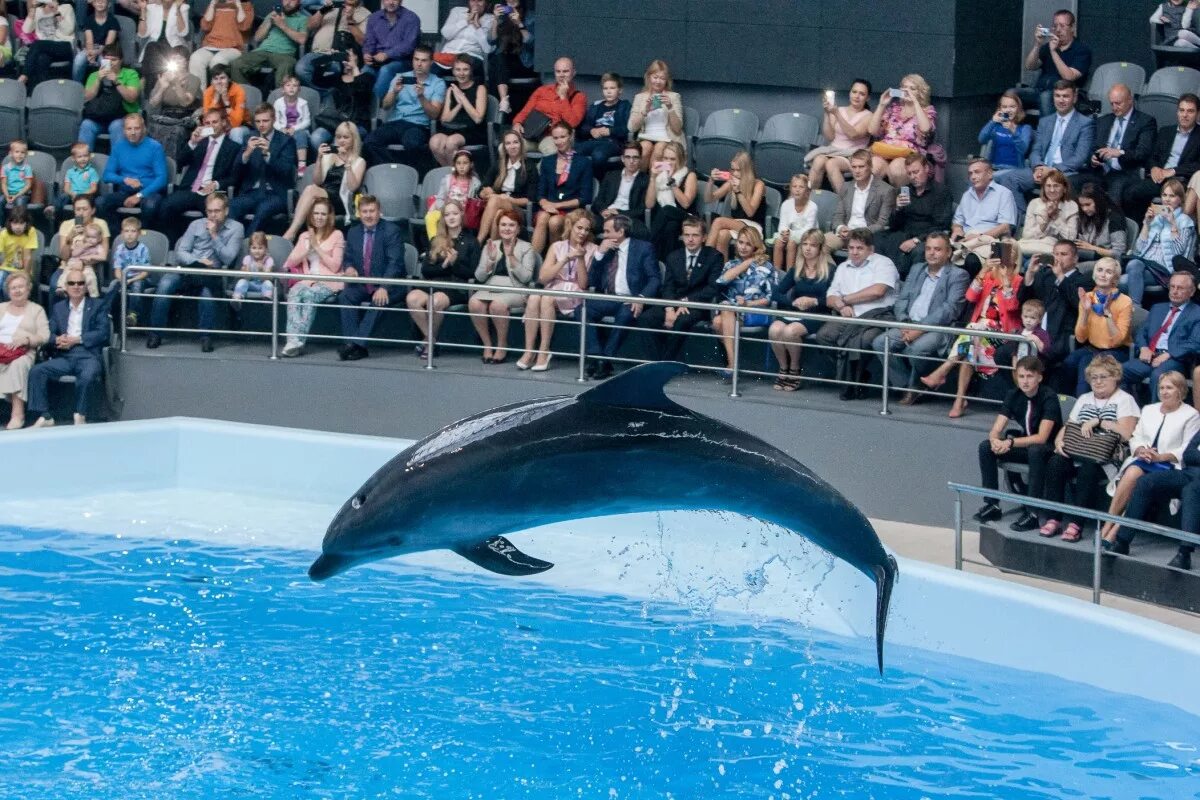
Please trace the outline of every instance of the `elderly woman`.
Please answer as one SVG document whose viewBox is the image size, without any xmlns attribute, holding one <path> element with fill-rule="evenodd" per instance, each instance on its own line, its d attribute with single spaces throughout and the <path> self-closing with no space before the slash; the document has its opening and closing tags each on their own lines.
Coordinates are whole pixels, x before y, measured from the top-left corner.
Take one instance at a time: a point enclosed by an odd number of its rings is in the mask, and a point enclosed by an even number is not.
<svg viewBox="0 0 1200 800">
<path fill-rule="evenodd" d="M 1054 243 L 1061 239 L 1076 240 L 1078 233 L 1079 208 L 1072 196 L 1071 188 L 1067 177 L 1059 170 L 1051 169 L 1044 176 L 1040 196 L 1028 204 L 1024 227 L 1019 241 L 1024 254 L 1052 255 Z"/>
<path fill-rule="evenodd" d="M 1102 186 L 1096 183 L 1086 183 L 1078 194 L 1077 203 L 1079 209 L 1076 244 L 1079 261 L 1093 261 L 1108 257 L 1120 259 L 1126 254 L 1129 243 L 1127 239 L 1126 219 L 1115 207 Z"/>
<path fill-rule="evenodd" d="M 1064 367 L 1076 370 L 1077 380 L 1074 394 L 1079 397 L 1089 388 L 1084 372 L 1097 355 L 1110 355 L 1120 362 L 1128 360 L 1131 341 L 1133 304 L 1129 297 L 1118 289 L 1121 269 L 1117 259 L 1105 258 L 1095 263 L 1093 274 L 1095 290 L 1080 293 L 1077 318 L 1074 333 L 1078 346 L 1065 360 Z"/>
<path fill-rule="evenodd" d="M 793 267 L 787 270 L 777 287 L 773 298 L 776 306 L 814 314 L 830 313 L 825 300 L 831 282 L 833 261 L 822 234 L 817 228 L 803 234 L 799 241 L 798 256 Z M 816 332 L 823 323 L 815 320 L 783 317 L 772 320 L 767 338 L 781 368 L 773 389 L 792 392 L 801 388 L 801 372 L 802 342 L 804 337 Z"/>
<path fill-rule="evenodd" d="M 582 292 L 588 289 L 590 271 L 598 246 L 592 241 L 593 223 L 591 214 L 585 209 L 577 209 L 566 215 L 563 237 L 551 246 L 538 275 L 538 281 L 547 289 Z M 546 371 L 550 365 L 552 336 L 557 316 L 561 314 L 564 318 L 582 322 L 577 312 L 581 301 L 575 298 L 533 295 L 529 297 L 525 315 L 525 351 L 516 363 L 519 370 Z"/>
<path fill-rule="evenodd" d="M 436 235 L 432 238 L 429 249 L 421 261 L 421 274 L 425 280 L 468 283 L 473 279 L 480 259 L 480 247 L 473 234 L 464 228 L 464 206 L 456 200 L 447 200 L 437 224 Z M 430 333 L 428 307 L 433 302 L 432 336 L 436 340 L 448 306 L 467 304 L 467 292 L 465 288 L 461 290 L 437 289 L 426 290 L 413 288 L 406 294 L 406 306 L 423 339 L 427 342 Z M 422 343 L 416 346 L 416 354 L 423 357 L 426 353 L 426 344 Z"/>
<path fill-rule="evenodd" d="M 302 233 L 284 265 L 287 271 L 307 275 L 341 275 L 343 270 L 344 237 L 335 227 L 332 205 L 328 199 L 321 198 L 314 201 L 308 216 L 307 229 Z M 288 293 L 287 306 L 287 340 L 281 355 L 287 359 L 303 355 L 306 336 L 313 323 L 316 304 L 329 301 L 341 290 L 343 283 L 337 282 L 302 279 L 293 283 Z"/>
<path fill-rule="evenodd" d="M 740 308 L 768 308 L 776 292 L 777 271 L 771 262 L 761 235 L 756 228 L 746 226 L 737 232 L 736 258 L 729 260 L 716 282 L 723 295 L 719 303 Z M 721 343 L 725 351 L 727 368 L 721 375 L 726 378 L 731 377 L 730 371 L 734 365 L 735 309 L 716 312 L 712 322 L 714 332 L 721 337 Z M 759 313 L 747 313 L 742 316 L 741 327 L 758 327 L 770 325 L 774 317 Z"/>
<path fill-rule="evenodd" d="M 283 235 L 289 242 L 296 238 L 313 205 L 318 198 L 328 200 L 336 215 L 352 216 L 354 207 L 353 198 L 362 185 L 367 166 L 365 160 L 361 155 L 361 141 L 357 127 L 349 122 L 343 122 L 337 128 L 332 149 L 328 143 L 323 143 L 317 148 L 318 158 L 314 167 L 313 182 L 301 192 L 292 224 Z"/>
<path fill-rule="evenodd" d="M 532 282 L 537 260 L 530 244 L 518 238 L 522 227 L 521 217 L 515 210 L 504 210 L 497 217 L 498 238 L 492 240 L 483 248 L 474 277 L 476 282 L 493 288 L 474 292 L 468 304 L 472 322 L 483 344 L 482 361 L 489 364 L 500 364 L 506 361 L 508 332 L 511 314 L 526 305 L 529 296 L 520 293 L 503 291 L 504 287 L 529 286 Z M 491 333 L 491 327 L 495 327 L 494 345 Z"/>
<path fill-rule="evenodd" d="M 866 80 L 858 79 L 851 84 L 847 106 L 836 107 L 834 90 L 827 91 L 823 100 L 822 134 L 828 144 L 809 151 L 804 160 L 810 164 L 809 180 L 813 189 L 820 189 L 823 181 L 827 178 L 832 189 L 837 193 L 845 182 L 844 174 L 850 170 L 849 157 L 858 150 L 867 148 L 870 141 L 868 126 L 873 114 L 868 106 L 872 86 Z"/>
<path fill-rule="evenodd" d="M 1109 355 L 1099 355 L 1089 365 L 1085 373 L 1092 390 L 1080 396 L 1072 408 L 1068 420 L 1055 438 L 1054 451 L 1047 463 L 1043 499 L 1060 503 L 1064 501 L 1068 485 L 1073 484 L 1074 505 L 1086 508 L 1096 508 L 1105 473 L 1116 475 L 1117 465 L 1114 461 L 1101 462 L 1074 454 L 1066 443 L 1067 436 L 1076 433 L 1085 441 L 1103 433 L 1114 435 L 1122 442 L 1129 442 L 1141 413 L 1134 398 L 1119 388 L 1122 372 L 1120 364 Z M 1065 530 L 1056 512 L 1047 512 L 1048 518 L 1040 528 L 1040 536 L 1053 537 L 1061 532 L 1063 541 L 1076 542 L 1081 538 L 1083 518 L 1068 516 Z"/>
<path fill-rule="evenodd" d="M 869 132 L 877 139 L 870 147 L 873 155 L 872 170 L 876 176 L 883 177 L 896 187 L 906 185 L 908 181 L 905 168 L 905 158 L 913 152 L 925 154 L 934 136 L 937 114 L 936 110 L 930 103 L 930 86 L 919 74 L 909 74 L 902 78 L 899 89 L 885 90 L 869 122 Z"/>
<path fill-rule="evenodd" d="M 14 273 L 8 279 L 6 286 L 10 300 L 0 304 L 0 392 L 11 402 L 12 412 L 6 429 L 13 430 L 23 428 L 25 424 L 25 409 L 29 371 L 33 366 L 37 348 L 49 341 L 50 334 L 47 317 L 43 309 L 29 300 L 31 285 L 30 278 L 24 273 Z"/>
<path fill-rule="evenodd" d="M 1124 512 L 1139 480 L 1148 473 L 1181 469 L 1185 445 L 1200 431 L 1200 412 L 1184 402 L 1187 395 L 1186 380 L 1182 374 L 1172 370 L 1159 377 L 1158 396 L 1161 401 L 1144 407 L 1129 443 L 1131 454 L 1122 464 L 1115 478 L 1109 483 L 1108 490 L 1113 497 L 1107 513 L 1118 516 Z M 1116 541 L 1118 525 L 1106 522 L 1102 529 L 1104 539 L 1111 542 Z"/>
<path fill-rule="evenodd" d="M 643 90 L 636 95 L 633 101 L 628 127 L 630 134 L 636 136 L 642 151 L 642 170 L 650 170 L 653 163 L 661 160 L 665 145 L 671 141 L 686 149 L 683 124 L 683 105 L 680 95 L 673 90 L 673 83 L 669 68 L 665 61 L 655 59 L 650 63 L 644 75 Z"/>
</svg>

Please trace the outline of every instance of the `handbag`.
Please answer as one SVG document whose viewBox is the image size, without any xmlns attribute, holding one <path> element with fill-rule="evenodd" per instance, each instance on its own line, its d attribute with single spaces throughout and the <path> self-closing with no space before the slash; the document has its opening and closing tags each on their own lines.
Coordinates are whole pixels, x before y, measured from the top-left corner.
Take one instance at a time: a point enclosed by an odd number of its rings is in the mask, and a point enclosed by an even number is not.
<svg viewBox="0 0 1200 800">
<path fill-rule="evenodd" d="M 542 138 L 552 123 L 551 119 L 545 114 L 535 109 L 534 108 L 527 116 L 523 124 L 524 138 L 531 140 L 537 140 Z"/>
<path fill-rule="evenodd" d="M 1101 464 L 1119 462 L 1123 460 L 1123 441 L 1118 433 L 1094 428 L 1090 437 L 1084 437 L 1081 431 L 1082 423 L 1068 421 L 1064 427 L 1063 452 L 1072 458 L 1086 460 Z"/>
<path fill-rule="evenodd" d="M 912 148 L 905 147 L 886 143 L 881 141 L 878 141 L 871 144 L 869 149 L 873 154 L 885 159 L 890 160 L 904 157 L 915 152 Z"/>
<path fill-rule="evenodd" d="M 82 118 L 91 120 L 102 125 L 107 125 L 123 117 L 125 113 L 123 100 L 114 86 L 105 86 L 102 81 L 100 91 L 90 100 L 85 103 L 82 110 Z"/>
<path fill-rule="evenodd" d="M 464 203 L 464 220 L 463 224 L 464 228 L 471 230 L 478 230 L 481 223 L 483 213 L 487 202 L 477 197 L 473 197 L 467 199 Z"/>
<path fill-rule="evenodd" d="M 20 358 L 28 353 L 28 348 L 21 346 L 15 346 L 7 344 L 0 344 L 0 365 L 7 365 Z"/>
</svg>

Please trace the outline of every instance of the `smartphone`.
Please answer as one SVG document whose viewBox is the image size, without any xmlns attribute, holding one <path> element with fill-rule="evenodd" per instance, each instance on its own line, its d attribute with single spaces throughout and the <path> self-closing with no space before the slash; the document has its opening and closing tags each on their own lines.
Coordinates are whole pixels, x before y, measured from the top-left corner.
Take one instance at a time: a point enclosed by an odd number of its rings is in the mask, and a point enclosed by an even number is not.
<svg viewBox="0 0 1200 800">
<path fill-rule="evenodd" d="M 106 58 L 102 58 L 100 62 L 100 68 L 103 70 L 107 70 L 111 68 L 112 63 L 111 59 Z"/>
<path fill-rule="evenodd" d="M 513 7 L 509 5 L 505 4 L 506 5 L 501 5 L 500 9 L 500 13 L 505 14 L 511 14 L 513 11 Z"/>
<path fill-rule="evenodd" d="M 201 137 L 212 137 L 214 130 L 211 126 L 204 126 L 199 129 L 198 132 Z"/>
<path fill-rule="evenodd" d="M 902 89 L 894 88 L 889 89 L 889 94 L 890 98 L 895 99 L 902 99 L 903 95 Z"/>
<path fill-rule="evenodd" d="M 911 187 L 906 185 L 900 188 L 899 192 L 900 196 L 910 200 L 911 196 Z"/>
<path fill-rule="evenodd" d="M 720 170 L 714 169 L 711 173 L 712 180 L 723 181 L 729 181 L 731 177 L 731 172 L 726 170 Z"/>
<path fill-rule="evenodd" d="M 656 94 L 651 97 L 651 105 L 652 109 L 658 109 L 662 108 L 663 104 L 662 100 L 661 95 Z"/>
<path fill-rule="evenodd" d="M 415 85 L 416 81 L 415 76 L 398 76 L 395 83 L 400 86 L 411 85 Z"/>
<path fill-rule="evenodd" d="M 835 103 L 835 90 L 825 90 L 825 98 L 827 102 L 831 104 Z"/>
<path fill-rule="evenodd" d="M 664 161 L 660 161 L 654 163 L 654 170 L 657 172 L 667 173 L 670 172 L 670 164 Z"/>
<path fill-rule="evenodd" d="M 282 14 L 283 12 L 283 7 L 281 3 L 276 3 L 273 8 L 273 13 Z"/>
<path fill-rule="evenodd" d="M 993 242 L 991 245 L 990 258 L 995 259 L 1002 260 L 1003 256 L 1003 246 L 1001 242 Z"/>
</svg>

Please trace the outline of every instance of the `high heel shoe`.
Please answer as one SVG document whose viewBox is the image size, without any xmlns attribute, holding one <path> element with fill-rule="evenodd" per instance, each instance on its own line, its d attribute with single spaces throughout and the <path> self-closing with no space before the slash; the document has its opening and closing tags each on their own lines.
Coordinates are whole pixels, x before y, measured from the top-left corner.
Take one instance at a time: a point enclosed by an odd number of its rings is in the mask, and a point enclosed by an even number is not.
<svg viewBox="0 0 1200 800">
<path fill-rule="evenodd" d="M 922 376 L 919 379 L 926 387 L 932 390 L 935 390 L 941 387 L 945 382 L 945 377 L 935 378 L 933 374 Z"/>
<path fill-rule="evenodd" d="M 530 368 L 530 371 L 543 372 L 548 370 L 551 362 L 552 356 L 547 356 L 546 362 L 542 363 L 536 364 Z"/>
<path fill-rule="evenodd" d="M 529 358 L 528 354 L 527 354 L 518 359 L 515 365 L 520 370 L 530 370 L 532 365 L 526 358 Z"/>
<path fill-rule="evenodd" d="M 963 400 L 960 404 L 956 402 L 948 414 L 948 417 L 954 419 L 960 418 L 965 415 L 968 407 L 968 401 Z"/>
</svg>

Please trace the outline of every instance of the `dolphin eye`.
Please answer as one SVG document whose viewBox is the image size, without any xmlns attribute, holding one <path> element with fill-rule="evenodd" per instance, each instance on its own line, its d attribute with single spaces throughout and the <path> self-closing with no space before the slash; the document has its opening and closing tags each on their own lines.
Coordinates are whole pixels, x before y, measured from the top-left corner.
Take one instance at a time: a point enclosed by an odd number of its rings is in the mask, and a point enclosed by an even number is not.
<svg viewBox="0 0 1200 800">
<path fill-rule="evenodd" d="M 351 501 L 351 507 L 354 509 L 360 509 L 365 502 L 366 498 L 365 494 L 359 494 L 354 497 Z"/>
</svg>

